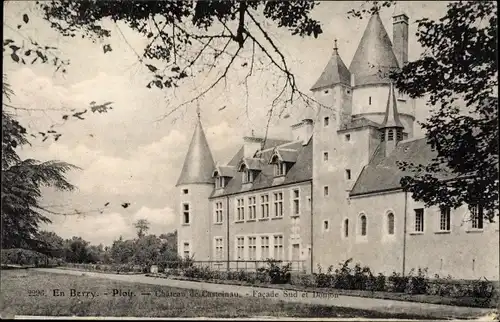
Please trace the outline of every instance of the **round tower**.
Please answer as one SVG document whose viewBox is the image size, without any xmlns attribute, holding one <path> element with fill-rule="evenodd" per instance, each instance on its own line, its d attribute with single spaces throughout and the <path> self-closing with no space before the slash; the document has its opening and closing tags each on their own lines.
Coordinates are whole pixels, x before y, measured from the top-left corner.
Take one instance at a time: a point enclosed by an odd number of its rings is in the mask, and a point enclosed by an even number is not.
<svg viewBox="0 0 500 322">
<path fill-rule="evenodd" d="M 178 196 L 179 196 L 177 213 L 179 214 L 178 228 L 178 254 L 183 257 L 187 256 L 192 257 L 196 260 L 209 260 L 210 256 L 210 203 L 209 198 L 214 188 L 214 180 L 212 177 L 215 165 L 207 140 L 202 127 L 199 112 L 195 130 L 187 152 L 182 170 L 176 185 Z"/>
<path fill-rule="evenodd" d="M 378 13 L 376 11 L 371 17 L 364 32 L 349 68 L 350 72 L 352 76 L 351 83 L 353 87 L 352 102 L 352 112 L 353 116 L 362 116 L 379 124 L 383 122 L 385 115 L 386 99 L 390 91 L 390 72 L 400 67 L 396 53 L 400 56 L 403 64 L 407 56 L 407 33 L 401 32 L 407 25 L 407 20 L 403 21 L 406 25 L 403 25 L 399 15 L 394 21 L 394 37 L 399 39 L 394 39 L 397 46 L 405 48 L 394 48 Z M 404 95 L 395 92 L 399 107 L 399 116 L 405 132 L 409 137 L 413 137 L 414 109 L 414 102 Z"/>
</svg>

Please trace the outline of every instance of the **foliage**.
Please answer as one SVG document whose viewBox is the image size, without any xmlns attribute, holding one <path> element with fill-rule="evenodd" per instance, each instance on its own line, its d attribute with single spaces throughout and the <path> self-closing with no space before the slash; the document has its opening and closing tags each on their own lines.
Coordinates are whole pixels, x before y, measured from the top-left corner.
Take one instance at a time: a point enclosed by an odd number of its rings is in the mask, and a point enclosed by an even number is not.
<svg viewBox="0 0 500 322">
<path fill-rule="evenodd" d="M 15 249 L 1 249 L 1 261 L 0 259 L 1 264 L 27 265 L 40 266 L 44 266 L 48 261 L 47 255 L 34 251 L 26 249 L 15 248 Z"/>
<path fill-rule="evenodd" d="M 419 268 L 417 270 L 417 275 L 413 276 L 413 268 L 409 273 L 409 279 L 407 287 L 407 293 L 414 294 L 426 294 L 427 292 L 428 287 L 427 268 L 423 269 Z"/>
<path fill-rule="evenodd" d="M 318 273 L 313 273 L 315 286 L 320 288 L 324 288 L 333 286 L 335 282 L 334 279 L 335 277 L 336 276 L 332 275 L 333 269 L 333 265 L 329 266 L 326 273 L 322 273 L 322 268 L 320 264 L 318 264 L 317 269 L 318 269 Z"/>
<path fill-rule="evenodd" d="M 497 3 L 489 1 L 450 2 L 446 15 L 436 21 L 425 18 L 418 21 L 418 41 L 425 50 L 418 60 L 407 63 L 400 71 L 395 71 L 392 76 L 398 89 L 414 98 L 426 96 L 432 109 L 430 117 L 420 125 L 426 132 L 427 141 L 437 154 L 430 164 L 424 165 L 405 163 L 400 163 L 400 169 L 412 171 L 413 175 L 404 177 L 401 182 L 405 190 L 411 192 L 414 199 L 425 202 L 426 206 L 436 205 L 442 207 L 457 208 L 463 204 L 483 206 L 485 218 L 493 220 L 498 208 L 498 96 L 497 92 L 498 80 L 497 49 Z M 464 113 L 464 106 L 469 110 L 468 114 Z"/>
<path fill-rule="evenodd" d="M 150 222 L 145 219 L 138 219 L 134 224 L 135 229 L 136 227 L 138 238 L 141 239 L 146 234 L 150 227 Z"/>
<path fill-rule="evenodd" d="M 9 113 L 2 109 L 2 179 L 1 198 L 2 204 L 1 221 L 2 225 L 1 238 L 2 248 L 22 247 L 35 249 L 40 245 L 36 238 L 40 223 L 51 223 L 50 219 L 42 212 L 47 210 L 39 203 L 42 195 L 41 189 L 45 186 L 50 186 L 60 190 L 73 190 L 74 186 L 67 181 L 65 175 L 69 171 L 78 167 L 64 162 L 54 161 L 41 162 L 33 159 L 21 160 L 15 149 L 29 143 L 26 129 Z M 3 86 L 3 101 L 9 101 L 13 92 L 4 81 Z"/>
<path fill-rule="evenodd" d="M 271 284 L 286 284 L 290 282 L 291 276 L 290 272 L 291 270 L 291 263 L 284 265 L 278 265 L 282 262 L 278 260 L 268 259 L 266 261 L 266 266 L 262 267 L 257 270 L 259 273 L 263 273 L 269 277 Z M 258 277 L 263 278 L 262 274 Z"/>
<path fill-rule="evenodd" d="M 392 292 L 397 292 L 401 293 L 405 292 L 409 280 L 409 276 L 403 276 L 399 273 L 393 272 L 388 278 L 389 285 L 388 290 Z"/>
</svg>

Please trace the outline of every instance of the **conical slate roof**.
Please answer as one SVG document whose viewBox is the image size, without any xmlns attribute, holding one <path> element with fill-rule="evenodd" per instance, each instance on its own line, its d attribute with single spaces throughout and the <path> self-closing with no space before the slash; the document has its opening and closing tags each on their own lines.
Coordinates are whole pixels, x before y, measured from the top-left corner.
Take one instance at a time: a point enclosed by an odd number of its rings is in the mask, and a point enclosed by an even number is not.
<svg viewBox="0 0 500 322">
<path fill-rule="evenodd" d="M 185 159 L 182 171 L 178 180 L 177 185 L 200 183 L 214 183 L 212 175 L 215 165 L 210 149 L 201 124 L 199 118 Z"/>
<path fill-rule="evenodd" d="M 350 86 L 351 78 L 351 74 L 338 53 L 338 49 L 335 47 L 332 55 L 322 74 L 316 82 L 311 89 L 312 91 L 318 89 L 331 86 L 337 84 L 344 84 Z"/>
<path fill-rule="evenodd" d="M 393 51 L 391 41 L 377 11 L 371 16 L 354 56 L 349 69 L 354 76 L 354 86 L 373 84 L 382 84 L 390 82 L 388 75 L 389 70 L 398 67 L 397 59 Z"/>
<path fill-rule="evenodd" d="M 391 82 L 390 87 L 389 94 L 387 104 L 386 111 L 383 123 L 382 124 L 382 128 L 387 128 L 391 127 L 393 128 L 398 127 L 403 128 L 403 126 L 400 120 L 399 115 L 397 108 L 397 102 L 396 98 L 393 84 Z"/>
</svg>

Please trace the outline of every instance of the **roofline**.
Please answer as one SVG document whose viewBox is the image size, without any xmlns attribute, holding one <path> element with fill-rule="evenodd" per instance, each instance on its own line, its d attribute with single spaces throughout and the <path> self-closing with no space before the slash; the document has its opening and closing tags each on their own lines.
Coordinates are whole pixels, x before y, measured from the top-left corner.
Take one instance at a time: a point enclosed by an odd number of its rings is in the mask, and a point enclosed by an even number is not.
<svg viewBox="0 0 500 322">
<path fill-rule="evenodd" d="M 367 196 L 372 195 L 387 193 L 400 191 L 404 191 L 403 190 L 402 186 L 397 188 L 389 188 L 385 189 L 377 190 L 366 192 L 361 193 L 349 194 L 350 199 L 351 198 L 353 197 L 355 198 L 359 198 Z"/>
<path fill-rule="evenodd" d="M 213 185 L 215 183 L 213 182 L 208 182 L 204 181 L 206 182 L 196 182 L 182 183 L 178 183 L 174 186 L 177 187 L 183 185 L 201 184 Z"/>
<path fill-rule="evenodd" d="M 347 84 L 343 82 L 338 82 L 334 84 L 320 86 L 318 87 L 314 87 L 310 88 L 310 91 L 317 91 L 322 90 L 328 88 L 332 88 L 338 85 L 342 85 L 346 87 L 353 88 L 351 84 Z"/>
<path fill-rule="evenodd" d="M 371 124 L 365 124 L 363 125 L 359 125 L 361 126 L 354 127 L 343 129 L 337 130 L 337 133 L 348 132 L 346 131 L 355 130 L 359 130 L 364 128 L 368 128 L 369 127 L 374 128 L 378 130 L 381 128 Z"/>
<path fill-rule="evenodd" d="M 306 182 L 312 181 L 312 178 L 304 180 L 303 180 L 282 184 L 281 184 L 269 187 L 265 187 L 257 189 L 252 190 L 252 189 L 249 190 L 226 194 L 222 194 L 215 196 L 210 196 L 209 199 L 215 199 L 221 197 L 225 197 L 252 192 L 262 191 L 267 189 L 271 189 L 279 187 L 283 187 Z"/>
</svg>

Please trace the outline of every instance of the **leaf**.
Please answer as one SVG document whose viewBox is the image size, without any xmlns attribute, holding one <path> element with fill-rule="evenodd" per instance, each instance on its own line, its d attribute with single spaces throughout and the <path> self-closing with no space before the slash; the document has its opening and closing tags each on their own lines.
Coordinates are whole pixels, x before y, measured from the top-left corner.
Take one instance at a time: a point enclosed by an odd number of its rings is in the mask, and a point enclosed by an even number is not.
<svg viewBox="0 0 500 322">
<path fill-rule="evenodd" d="M 31 52 L 31 50 L 27 50 L 25 53 L 25 56 L 30 56 Z"/>
<path fill-rule="evenodd" d="M 68 115 L 63 115 L 62 118 L 63 120 L 67 120 L 68 119 Z"/>
<path fill-rule="evenodd" d="M 131 203 L 122 203 L 122 205 L 120 205 L 124 208 L 127 208 L 130 204 Z"/>
<path fill-rule="evenodd" d="M 19 62 L 19 60 L 20 60 L 18 55 L 16 53 L 12 53 L 11 56 L 11 57 L 15 62 Z"/>
<path fill-rule="evenodd" d="M 24 14 L 23 17 L 23 21 L 27 24 L 29 22 L 29 18 L 27 14 Z"/>
<path fill-rule="evenodd" d="M 48 137 L 44 137 L 44 140 L 43 138 L 42 142 L 46 141 Z"/>
<path fill-rule="evenodd" d="M 112 49 L 110 45 L 111 44 L 107 44 L 103 46 L 103 50 L 105 54 L 106 53 L 112 51 Z"/>
<path fill-rule="evenodd" d="M 158 69 L 154 66 L 150 64 L 146 64 L 146 68 L 147 66 L 148 68 L 151 72 L 156 72 Z"/>
</svg>

